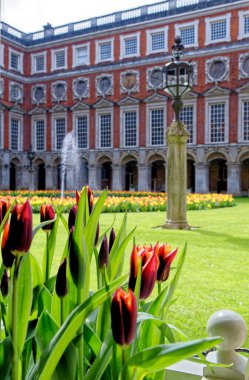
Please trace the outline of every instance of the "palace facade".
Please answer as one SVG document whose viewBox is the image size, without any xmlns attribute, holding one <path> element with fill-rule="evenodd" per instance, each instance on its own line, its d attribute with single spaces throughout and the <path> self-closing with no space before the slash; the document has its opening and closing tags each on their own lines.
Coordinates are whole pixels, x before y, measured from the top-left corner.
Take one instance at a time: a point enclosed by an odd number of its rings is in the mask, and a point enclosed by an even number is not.
<svg viewBox="0 0 249 380">
<path fill-rule="evenodd" d="M 61 187 L 62 173 L 65 173 L 65 189 L 79 189 L 86 183 L 93 189 L 134 190 L 165 191 L 165 179 L 167 146 L 165 141 L 166 129 L 173 119 L 173 112 L 171 100 L 164 91 L 163 67 L 171 58 L 171 48 L 174 43 L 175 36 L 181 36 L 185 51 L 183 59 L 192 62 L 194 69 L 194 88 L 184 99 L 181 117 L 190 132 L 187 147 L 188 187 L 189 191 L 204 193 L 209 192 L 227 192 L 237 195 L 248 195 L 249 183 L 249 11 L 248 0 L 171 0 L 57 27 L 47 24 L 38 32 L 26 34 L 1 21 L 0 60 L 0 189 L 57 189 Z M 31 143 L 35 154 L 31 167 L 27 154 Z"/>
</svg>

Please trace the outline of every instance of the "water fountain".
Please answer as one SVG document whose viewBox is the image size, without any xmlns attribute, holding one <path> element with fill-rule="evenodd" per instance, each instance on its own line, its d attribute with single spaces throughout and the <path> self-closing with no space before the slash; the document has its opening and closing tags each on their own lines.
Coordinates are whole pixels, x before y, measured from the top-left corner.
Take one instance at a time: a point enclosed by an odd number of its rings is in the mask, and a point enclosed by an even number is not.
<svg viewBox="0 0 249 380">
<path fill-rule="evenodd" d="M 78 170 L 79 166 L 79 155 L 76 144 L 74 131 L 70 131 L 72 132 L 67 133 L 65 137 L 64 138 L 62 147 L 61 152 L 61 198 L 65 197 L 64 196 L 65 184 L 66 180 L 67 172 L 69 165 L 77 170 Z M 75 184 L 73 184 L 73 188 L 75 188 Z"/>
</svg>

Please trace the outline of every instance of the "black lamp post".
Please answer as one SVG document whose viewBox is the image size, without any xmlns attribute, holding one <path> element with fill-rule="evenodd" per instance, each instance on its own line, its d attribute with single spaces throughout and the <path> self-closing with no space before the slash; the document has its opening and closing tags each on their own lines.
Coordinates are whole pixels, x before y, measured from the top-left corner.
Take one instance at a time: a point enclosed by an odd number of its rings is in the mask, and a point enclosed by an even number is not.
<svg viewBox="0 0 249 380">
<path fill-rule="evenodd" d="M 30 163 L 29 170 L 31 177 L 30 189 L 33 190 L 34 190 L 33 181 L 33 161 L 35 157 L 35 150 L 34 152 L 33 148 L 31 143 L 27 152 L 27 157 Z"/>
<path fill-rule="evenodd" d="M 165 86 L 164 91 L 169 94 L 173 96 L 173 106 L 175 113 L 175 121 L 179 121 L 179 117 L 182 105 L 181 97 L 183 96 L 191 90 L 193 86 L 193 68 L 191 64 L 180 60 L 181 56 L 183 55 L 184 47 L 181 43 L 181 37 L 175 37 L 175 43 L 172 48 L 172 62 L 167 63 L 164 68 L 165 80 Z"/>
</svg>

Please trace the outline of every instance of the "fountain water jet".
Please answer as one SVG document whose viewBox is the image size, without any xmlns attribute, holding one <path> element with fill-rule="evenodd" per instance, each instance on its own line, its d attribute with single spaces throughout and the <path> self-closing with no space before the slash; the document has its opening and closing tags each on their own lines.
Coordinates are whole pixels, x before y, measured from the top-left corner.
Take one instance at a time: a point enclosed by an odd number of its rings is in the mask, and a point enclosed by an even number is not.
<svg viewBox="0 0 249 380">
<path fill-rule="evenodd" d="M 65 185 L 67 173 L 67 170 L 69 165 L 73 167 L 78 171 L 79 165 L 77 165 L 79 162 L 79 153 L 78 153 L 75 139 L 75 135 L 74 131 L 70 131 L 72 132 L 67 133 L 65 137 L 64 138 L 62 147 L 61 152 L 61 198 L 65 197 L 64 196 Z M 72 187 L 75 187 L 75 183 L 74 186 Z"/>
</svg>

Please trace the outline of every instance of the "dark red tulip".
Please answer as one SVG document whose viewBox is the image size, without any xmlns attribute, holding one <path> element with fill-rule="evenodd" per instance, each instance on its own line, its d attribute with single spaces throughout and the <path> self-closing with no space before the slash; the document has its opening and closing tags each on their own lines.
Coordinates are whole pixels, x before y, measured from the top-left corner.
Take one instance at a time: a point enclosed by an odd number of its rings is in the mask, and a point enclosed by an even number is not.
<svg viewBox="0 0 249 380">
<path fill-rule="evenodd" d="M 112 331 L 115 342 L 121 345 L 129 345 L 132 341 L 135 335 L 136 330 L 137 312 L 137 308 L 136 299 L 132 290 L 129 290 L 128 294 L 120 288 L 116 290 L 111 303 L 111 311 Z"/>
<path fill-rule="evenodd" d="M 129 284 L 129 288 L 134 291 L 136 283 L 139 261 L 140 258 L 142 261 L 141 286 L 140 289 L 140 299 L 145 299 L 149 297 L 154 287 L 157 277 L 158 262 L 158 258 L 155 251 L 152 247 L 144 247 L 140 250 L 138 246 L 134 246 L 131 256 L 130 263 L 130 271 Z"/>
<path fill-rule="evenodd" d="M 2 242 L 1 246 L 2 258 L 4 266 L 8 268 L 11 268 L 15 259 L 15 256 L 11 253 L 8 241 L 9 229 L 10 225 L 11 224 L 7 223 L 6 224 L 3 231 Z"/>
<path fill-rule="evenodd" d="M 78 203 L 80 198 L 81 193 L 78 191 L 76 191 L 76 204 L 78 207 Z"/>
<path fill-rule="evenodd" d="M 160 281 L 165 281 L 167 280 L 169 276 L 171 263 L 172 263 L 177 253 L 178 249 L 177 247 L 175 250 L 171 251 L 171 247 L 167 244 L 161 244 L 160 247 L 157 243 L 156 247 L 156 251 L 159 261 L 159 266 L 157 272 L 157 280 Z"/>
<path fill-rule="evenodd" d="M 94 198 L 93 193 L 88 185 L 87 187 L 86 185 L 87 190 L 88 200 L 89 210 L 89 214 L 91 214 L 93 208 Z"/>
<path fill-rule="evenodd" d="M 70 230 L 69 239 L 69 262 L 70 272 L 74 282 L 75 283 L 77 287 L 80 280 L 79 277 L 79 269 L 78 271 L 79 264 L 79 260 L 75 247 L 73 240 L 74 227 L 73 226 Z"/>
<path fill-rule="evenodd" d="M 10 207 L 10 202 L 6 202 L 5 200 L 0 200 L 0 224 L 1 224 L 9 207 Z"/>
<path fill-rule="evenodd" d="M 42 204 L 40 210 L 40 221 L 41 223 L 46 221 L 53 220 L 55 217 L 55 211 L 52 205 L 50 204 Z M 54 222 L 52 223 L 42 227 L 43 230 L 46 231 L 51 231 L 53 226 Z"/>
<path fill-rule="evenodd" d="M 111 252 L 112 247 L 116 238 L 116 235 L 114 229 L 112 228 L 110 233 L 109 242 L 109 251 Z"/>
<path fill-rule="evenodd" d="M 18 204 L 14 206 L 11 216 L 8 237 L 8 244 L 7 244 L 10 249 L 12 253 L 24 253 L 28 252 L 32 241 L 32 209 L 30 204 L 28 200 L 21 205 Z"/>
<path fill-rule="evenodd" d="M 94 245 L 97 246 L 99 238 L 100 228 L 99 222 L 98 221 L 96 232 L 95 238 L 95 242 Z"/>
<path fill-rule="evenodd" d="M 77 211 L 77 206 L 73 205 L 69 212 L 68 221 L 68 225 L 70 231 L 71 229 L 75 224 Z"/>
<path fill-rule="evenodd" d="M 108 265 L 109 257 L 109 253 L 108 240 L 106 235 L 104 235 L 104 237 L 102 241 L 99 253 L 98 260 L 99 267 L 101 270 L 104 266 L 105 264 L 106 266 Z"/>
<path fill-rule="evenodd" d="M 9 289 L 9 278 L 7 272 L 7 270 L 5 269 L 2 277 L 0 287 L 3 297 L 7 296 Z"/>
<path fill-rule="evenodd" d="M 59 268 L 58 273 L 56 279 L 56 286 L 55 288 L 57 296 L 61 298 L 68 294 L 67 278 L 66 274 L 67 262 L 66 257 L 61 264 Z"/>
</svg>

